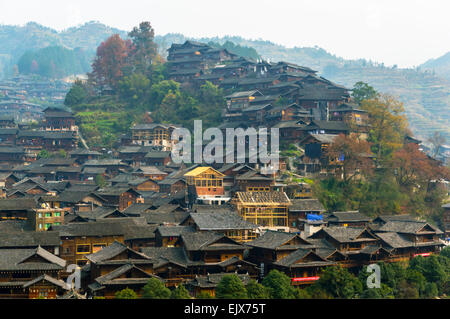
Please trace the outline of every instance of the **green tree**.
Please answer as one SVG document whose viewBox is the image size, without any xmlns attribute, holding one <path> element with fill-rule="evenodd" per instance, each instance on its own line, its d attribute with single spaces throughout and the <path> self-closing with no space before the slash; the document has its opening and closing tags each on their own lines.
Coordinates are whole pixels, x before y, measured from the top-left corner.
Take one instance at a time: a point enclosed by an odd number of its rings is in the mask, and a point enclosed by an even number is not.
<svg viewBox="0 0 450 319">
<path fill-rule="evenodd" d="M 398 285 L 397 289 L 397 293 L 396 297 L 402 299 L 415 299 L 419 298 L 419 292 L 417 288 L 412 284 L 408 283 L 406 280 L 402 280 Z"/>
<path fill-rule="evenodd" d="M 366 288 L 362 293 L 360 297 L 363 299 L 395 299 L 394 290 L 382 282 L 380 288 Z"/>
<path fill-rule="evenodd" d="M 216 298 L 221 299 L 243 299 L 247 298 L 247 291 L 244 285 L 239 277 L 235 274 L 231 274 L 227 275 L 224 275 L 218 285 L 215 291 Z"/>
<path fill-rule="evenodd" d="M 67 153 L 64 149 L 60 149 L 57 154 L 57 156 L 61 158 L 65 158 L 67 157 Z"/>
<path fill-rule="evenodd" d="M 106 185 L 106 181 L 103 175 L 99 174 L 97 176 L 96 174 L 95 181 L 96 185 L 100 187 L 105 187 Z"/>
<path fill-rule="evenodd" d="M 439 296 L 439 291 L 438 287 L 436 283 L 426 283 L 425 286 L 422 297 L 425 298 L 433 298 Z"/>
<path fill-rule="evenodd" d="M 384 94 L 369 100 L 363 100 L 361 103 L 361 108 L 367 111 L 369 115 L 369 124 L 371 128 L 369 134 L 368 142 L 372 142 L 372 150 L 376 157 L 377 164 L 383 163 L 392 153 L 403 145 L 404 137 L 408 132 L 408 123 L 404 111 L 404 107 L 403 103 L 388 95 Z"/>
<path fill-rule="evenodd" d="M 137 299 L 138 297 L 137 293 L 134 290 L 127 288 L 124 289 L 116 292 L 115 295 L 115 299 Z"/>
<path fill-rule="evenodd" d="M 358 297 L 361 293 L 363 289 L 362 283 L 355 276 L 348 272 L 348 270 L 340 266 L 333 266 L 325 268 L 321 273 L 319 280 L 313 285 L 316 285 L 328 294 L 336 298 L 346 298 L 346 299 Z"/>
<path fill-rule="evenodd" d="M 172 290 L 171 293 L 170 298 L 173 299 L 191 299 L 191 297 L 188 291 L 183 285 L 179 285 L 179 286 Z"/>
<path fill-rule="evenodd" d="M 270 298 L 270 294 L 269 292 L 263 285 L 252 279 L 246 286 L 248 298 L 253 299 L 268 299 Z"/>
<path fill-rule="evenodd" d="M 44 149 L 40 151 L 37 156 L 37 159 L 41 159 L 41 158 L 45 159 L 50 157 L 50 153 L 46 150 Z"/>
<path fill-rule="evenodd" d="M 296 296 L 295 291 L 291 284 L 291 279 L 285 274 L 277 270 L 273 269 L 268 274 L 262 281 L 262 285 L 266 287 L 270 294 L 271 298 L 276 299 L 295 299 Z"/>
<path fill-rule="evenodd" d="M 155 59 L 158 55 L 157 50 L 157 46 L 154 40 L 154 30 L 151 25 L 149 21 L 144 21 L 139 24 L 139 27 L 134 27 L 132 31 L 127 35 L 132 39 L 133 45 L 130 55 L 131 63 L 133 67 L 133 72 L 138 71 L 143 72 L 146 74 L 150 67 L 155 61 Z"/>
<path fill-rule="evenodd" d="M 139 106 L 145 103 L 148 97 L 148 93 L 151 87 L 149 79 L 144 75 L 140 73 L 133 73 L 132 75 L 123 77 L 123 79 L 119 80 L 118 87 L 118 91 L 121 98 L 129 103 Z"/>
<path fill-rule="evenodd" d="M 309 291 L 307 289 L 297 288 L 295 290 L 295 295 L 296 299 L 311 299 L 311 295 Z"/>
<path fill-rule="evenodd" d="M 360 104 L 363 100 L 365 100 L 372 99 L 377 97 L 378 93 L 374 88 L 367 83 L 360 81 L 356 83 L 355 84 L 352 91 L 352 95 L 356 103 Z"/>
<path fill-rule="evenodd" d="M 71 107 L 71 106 L 80 104 L 86 100 L 87 96 L 87 91 L 84 85 L 81 80 L 77 79 L 73 84 L 68 93 L 66 94 L 64 102 L 65 105 Z"/>
<path fill-rule="evenodd" d="M 171 291 L 167 288 L 165 287 L 164 283 L 160 280 L 156 278 L 150 278 L 146 285 L 143 288 L 142 298 L 149 299 L 169 299 L 171 295 Z"/>
</svg>

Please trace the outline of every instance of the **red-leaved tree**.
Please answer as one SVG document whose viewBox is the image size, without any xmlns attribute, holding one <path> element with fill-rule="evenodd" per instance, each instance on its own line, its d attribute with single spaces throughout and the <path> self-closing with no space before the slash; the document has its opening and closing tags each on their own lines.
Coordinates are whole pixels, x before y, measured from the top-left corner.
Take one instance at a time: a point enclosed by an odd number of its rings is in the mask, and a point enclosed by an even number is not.
<svg viewBox="0 0 450 319">
<path fill-rule="evenodd" d="M 125 41 L 117 34 L 115 34 L 110 37 L 97 48 L 97 53 L 92 66 L 93 72 L 89 75 L 91 81 L 98 87 L 103 87 L 108 86 L 113 89 L 115 89 L 119 80 L 123 75 L 123 72 L 128 63 L 128 57 L 133 45 L 130 40 Z"/>
</svg>

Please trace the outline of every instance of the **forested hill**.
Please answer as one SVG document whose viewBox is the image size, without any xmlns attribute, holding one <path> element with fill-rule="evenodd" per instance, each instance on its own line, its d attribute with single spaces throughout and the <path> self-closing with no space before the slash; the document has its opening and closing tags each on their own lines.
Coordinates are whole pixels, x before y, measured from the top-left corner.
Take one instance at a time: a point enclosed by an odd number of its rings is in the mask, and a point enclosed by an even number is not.
<svg viewBox="0 0 450 319">
<path fill-rule="evenodd" d="M 77 27 L 73 27 L 60 32 L 33 22 L 30 22 L 23 26 L 0 25 L 0 78 L 11 74 L 19 60 L 26 52 L 33 52 L 48 47 L 63 47 L 67 49 L 81 49 L 89 61 L 95 55 L 95 51 L 100 43 L 113 34 L 118 33 L 123 37 L 127 37 L 127 32 L 106 26 L 97 22 L 89 22 L 83 25 Z"/>
<path fill-rule="evenodd" d="M 420 69 L 400 69 L 364 60 L 346 60 L 336 56 L 318 47 L 288 48 L 268 41 L 258 40 L 249 40 L 236 36 L 195 39 L 207 43 L 213 42 L 218 45 L 239 50 L 239 55 L 255 56 L 255 54 L 272 61 L 286 61 L 310 67 L 319 71 L 321 75 L 335 82 L 351 88 L 356 81 L 365 81 L 379 91 L 394 94 L 404 102 L 409 121 L 415 134 L 420 138 L 425 139 L 435 131 L 442 131 L 450 141 L 449 113 L 450 103 L 450 80 L 444 78 L 440 72 L 448 66 L 449 54 L 437 59 L 428 61 L 422 65 Z M 21 56 L 28 51 L 34 51 L 50 46 L 60 46 L 69 49 L 82 49 L 87 60 L 92 59 L 99 44 L 111 35 L 117 32 L 123 38 L 127 38 L 127 32 L 109 27 L 97 22 L 90 22 L 83 25 L 67 29 L 61 32 L 33 23 L 29 23 L 24 26 L 0 26 L 0 77 L 13 71 Z M 182 43 L 189 38 L 181 34 L 168 34 L 163 36 L 156 35 L 155 40 L 159 47 L 160 53 L 164 56 L 168 47 L 173 43 Z M 230 46 L 227 41 L 235 45 Z M 251 48 L 256 50 L 247 50 Z"/>
</svg>

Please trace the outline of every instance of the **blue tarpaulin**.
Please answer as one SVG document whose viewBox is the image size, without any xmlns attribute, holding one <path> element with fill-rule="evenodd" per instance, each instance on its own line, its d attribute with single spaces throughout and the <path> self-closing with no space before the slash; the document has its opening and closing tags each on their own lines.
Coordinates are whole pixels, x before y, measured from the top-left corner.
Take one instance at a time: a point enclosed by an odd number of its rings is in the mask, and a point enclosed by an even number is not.
<svg viewBox="0 0 450 319">
<path fill-rule="evenodd" d="M 307 214 L 307 216 L 306 216 L 308 220 L 323 220 L 323 216 L 314 214 Z"/>
</svg>

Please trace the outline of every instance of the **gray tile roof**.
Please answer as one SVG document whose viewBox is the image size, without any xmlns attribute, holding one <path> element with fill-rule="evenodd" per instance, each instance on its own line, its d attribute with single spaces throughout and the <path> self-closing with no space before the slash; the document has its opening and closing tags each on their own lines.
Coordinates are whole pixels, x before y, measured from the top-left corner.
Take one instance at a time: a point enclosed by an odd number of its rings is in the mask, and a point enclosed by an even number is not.
<svg viewBox="0 0 450 319">
<path fill-rule="evenodd" d="M 220 212 L 216 212 L 212 211 L 210 212 L 204 212 L 190 213 L 190 216 L 194 222 L 197 226 L 199 230 L 213 230 L 217 231 L 222 230 L 254 230 L 258 228 L 258 226 L 252 223 L 245 220 L 239 215 L 235 211 Z"/>
<path fill-rule="evenodd" d="M 307 240 L 302 238 L 298 235 L 294 233 L 282 232 L 276 231 L 272 231 L 268 230 L 262 235 L 258 238 L 245 244 L 249 246 L 261 248 L 278 250 L 279 249 L 297 249 L 302 247 L 304 248 L 308 247 L 312 248 L 316 246 L 312 244 Z M 300 244 L 290 245 L 283 245 L 293 240 Z"/>
<path fill-rule="evenodd" d="M 106 247 L 95 253 L 84 256 L 94 264 L 103 262 L 113 258 L 123 253 L 123 252 L 127 252 L 127 258 L 123 260 L 143 259 L 146 260 L 150 260 L 150 258 L 140 252 L 133 250 L 120 242 L 114 241 L 112 244 Z"/>
<path fill-rule="evenodd" d="M 324 212 L 325 210 L 324 206 L 322 205 L 318 199 L 291 199 L 291 202 L 293 204 L 289 207 L 289 211 L 295 211 L 306 212 L 313 211 L 320 212 Z"/>
<path fill-rule="evenodd" d="M 273 263 L 275 265 L 286 267 L 302 267 L 323 266 L 327 266 L 334 265 L 335 263 L 327 260 L 309 249 L 303 249 L 299 248 L 285 257 Z M 308 260 L 303 261 L 301 260 L 306 257 L 309 257 Z"/>
<path fill-rule="evenodd" d="M 405 233 L 415 234 L 419 234 L 423 232 L 429 232 L 439 234 L 443 232 L 436 227 L 426 222 L 414 221 L 407 221 L 391 220 L 379 228 L 378 231 L 392 232 Z"/>
<path fill-rule="evenodd" d="M 24 288 L 26 288 L 31 286 L 42 281 L 46 281 L 50 283 L 66 290 L 68 290 L 68 288 L 65 282 L 61 280 L 54 278 L 46 274 L 42 274 L 44 275 L 39 276 L 23 285 Z"/>
<path fill-rule="evenodd" d="M 191 233 L 195 232 L 195 228 L 191 226 L 158 226 L 156 230 L 162 237 L 178 237 L 186 233 Z"/>
<path fill-rule="evenodd" d="M 91 236 L 122 236 L 126 234 L 129 227 L 132 226 L 146 225 L 145 219 L 137 218 L 115 218 L 111 219 L 105 219 L 100 221 L 92 222 L 86 222 L 70 223 L 65 225 L 51 226 L 52 230 L 59 231 L 61 237 L 68 237 Z"/>
<path fill-rule="evenodd" d="M 356 211 L 352 212 L 334 212 L 330 214 L 328 214 L 325 218 L 326 221 L 331 221 L 343 223 L 341 222 L 370 222 L 371 220 L 369 217 L 363 214 Z"/>
<path fill-rule="evenodd" d="M 3 210 L 3 211 L 8 210 L 29 210 L 34 208 L 38 208 L 37 203 L 34 198 L 21 198 L 19 199 L 0 199 L 0 211 Z"/>
<path fill-rule="evenodd" d="M 337 241 L 343 243 L 347 242 L 364 241 L 368 240 L 371 241 L 376 240 L 375 236 L 365 228 L 343 227 L 324 227 L 317 233 L 311 236 L 311 237 L 315 238 L 319 232 L 324 232 Z M 359 237 L 365 232 L 367 231 L 368 237 Z"/>
<path fill-rule="evenodd" d="M 61 242 L 59 235 L 59 232 L 51 231 L 40 232 L 32 231 L 21 231 L 19 232 L 0 233 L 0 248 L 15 247 L 27 247 L 50 246 L 60 246 Z"/>
<path fill-rule="evenodd" d="M 38 270 L 62 270 L 66 265 L 66 261 L 54 255 L 39 246 L 38 248 L 28 249 L 14 249 L 8 248 L 4 249 L 0 249 L 0 271 L 17 271 L 21 270 L 25 271 Z M 40 258 L 42 261 L 36 261 L 36 256 Z"/>
<path fill-rule="evenodd" d="M 154 263 L 154 268 L 158 268 L 170 262 L 179 265 L 183 267 L 187 267 L 191 263 L 186 255 L 185 250 L 181 247 L 142 247 L 141 250 L 142 253 L 151 258 Z"/>
<path fill-rule="evenodd" d="M 95 279 L 95 282 L 102 286 L 115 285 L 122 285 L 124 286 L 132 284 L 140 284 L 145 285 L 148 281 L 149 278 L 157 278 L 163 281 L 160 277 L 146 272 L 140 268 L 135 265 L 131 264 L 126 264 L 118 268 L 105 275 L 99 277 Z M 132 270 L 138 270 L 143 276 L 139 278 L 121 278 L 121 276 Z"/>
<path fill-rule="evenodd" d="M 235 249 L 240 250 L 244 250 L 246 247 L 229 238 L 222 234 L 210 231 L 207 232 L 203 232 L 189 233 L 182 234 L 181 237 L 184 246 L 188 251 L 203 250 L 213 250 L 217 249 L 222 250 Z"/>
</svg>

